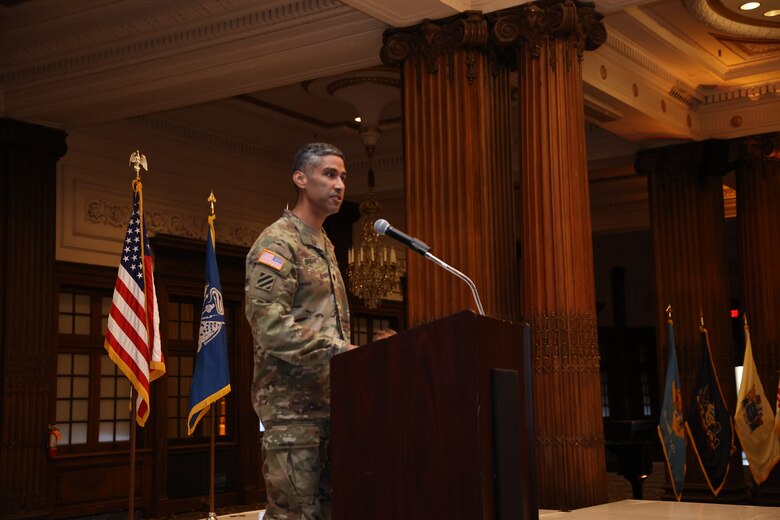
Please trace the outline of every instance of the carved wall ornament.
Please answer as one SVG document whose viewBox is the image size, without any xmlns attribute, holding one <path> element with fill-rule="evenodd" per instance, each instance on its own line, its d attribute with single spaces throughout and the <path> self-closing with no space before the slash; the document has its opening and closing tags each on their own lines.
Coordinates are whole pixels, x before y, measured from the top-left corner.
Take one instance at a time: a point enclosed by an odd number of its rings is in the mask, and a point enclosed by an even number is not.
<svg viewBox="0 0 780 520">
<path fill-rule="evenodd" d="M 553 436 L 537 435 L 536 440 L 537 444 L 541 446 L 567 446 L 590 447 L 595 447 L 603 445 L 604 441 L 604 436 Z"/>
<path fill-rule="evenodd" d="M 186 216 L 149 210 L 145 210 L 144 214 L 149 235 L 164 234 L 193 239 L 206 239 L 206 219 L 201 216 Z M 101 199 L 95 199 L 84 202 L 84 220 L 96 224 L 119 228 L 125 228 L 132 209 L 131 205 L 108 202 Z M 259 234 L 260 230 L 239 225 L 235 225 L 222 221 L 219 225 L 219 242 L 227 244 L 250 247 Z"/>
<path fill-rule="evenodd" d="M 678 81 L 669 89 L 669 95 L 675 99 L 685 104 L 693 110 L 697 110 L 703 101 L 700 95 L 694 90 L 687 85 L 679 81 Z"/>
<path fill-rule="evenodd" d="M 598 348 L 595 316 L 589 312 L 580 313 L 547 311 L 533 313 L 526 317 L 530 326 L 534 369 L 536 373 L 585 372 L 598 372 L 600 365 L 600 356 Z"/>
</svg>

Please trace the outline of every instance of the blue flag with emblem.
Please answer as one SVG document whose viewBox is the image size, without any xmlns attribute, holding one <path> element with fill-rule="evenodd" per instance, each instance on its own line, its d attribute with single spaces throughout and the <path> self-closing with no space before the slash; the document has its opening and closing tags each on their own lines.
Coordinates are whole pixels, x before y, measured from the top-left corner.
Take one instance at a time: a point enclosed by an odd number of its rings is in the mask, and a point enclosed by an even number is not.
<svg viewBox="0 0 780 520">
<path fill-rule="evenodd" d="M 204 297 L 199 332 L 197 356 L 190 389 L 188 421 L 188 435 L 192 435 L 199 421 L 208 410 L 210 405 L 228 394 L 231 391 L 227 350 L 227 336 L 225 326 L 223 299 L 216 258 L 213 221 L 214 215 L 209 217 L 208 235 L 206 243 L 206 268 Z"/>
<path fill-rule="evenodd" d="M 695 458 L 698 462 L 705 476 L 706 481 L 713 494 L 717 496 L 725 484 L 729 468 L 729 459 L 734 446 L 734 433 L 731 416 L 727 410 L 714 367 L 706 329 L 701 326 L 701 358 L 688 412 L 686 426 L 693 445 Z"/>
<path fill-rule="evenodd" d="M 681 500 L 684 485 L 685 471 L 686 442 L 682 400 L 673 326 L 673 322 L 670 318 L 667 325 L 668 335 L 668 360 L 664 396 L 658 431 L 667 465 L 672 486 L 677 501 Z"/>
</svg>

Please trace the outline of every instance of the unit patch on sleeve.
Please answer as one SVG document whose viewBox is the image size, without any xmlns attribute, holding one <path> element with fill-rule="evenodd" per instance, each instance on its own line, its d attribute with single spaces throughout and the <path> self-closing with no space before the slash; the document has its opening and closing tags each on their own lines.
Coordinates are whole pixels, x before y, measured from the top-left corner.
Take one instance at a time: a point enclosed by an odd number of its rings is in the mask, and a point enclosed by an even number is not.
<svg viewBox="0 0 780 520">
<path fill-rule="evenodd" d="M 264 249 L 261 253 L 258 258 L 258 262 L 268 266 L 278 271 L 282 269 L 285 264 L 287 260 L 268 249 Z"/>
<path fill-rule="evenodd" d="M 261 272 L 258 277 L 256 284 L 256 287 L 259 289 L 270 292 L 274 284 L 276 276 L 270 273 Z"/>
</svg>

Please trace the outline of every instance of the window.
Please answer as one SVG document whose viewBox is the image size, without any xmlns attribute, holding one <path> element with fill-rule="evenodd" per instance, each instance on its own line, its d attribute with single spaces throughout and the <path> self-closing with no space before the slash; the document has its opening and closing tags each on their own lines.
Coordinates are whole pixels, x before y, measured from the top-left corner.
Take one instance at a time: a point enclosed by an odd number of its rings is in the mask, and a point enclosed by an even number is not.
<svg viewBox="0 0 780 520">
<path fill-rule="evenodd" d="M 363 345 L 372 342 L 375 333 L 383 329 L 389 329 L 398 330 L 397 319 L 393 317 L 363 314 L 355 313 L 351 321 L 351 343 L 358 345 Z"/>
<path fill-rule="evenodd" d="M 87 444 L 87 437 L 89 402 L 89 354 L 78 354 L 60 353 L 57 358 L 56 411 L 55 419 L 62 436 L 60 443 L 64 445 L 75 444 Z"/>
<path fill-rule="evenodd" d="M 100 364 L 99 429 L 99 442 L 130 441 L 130 383 L 106 353 L 101 358 Z"/>
<path fill-rule="evenodd" d="M 609 418 L 610 416 L 609 396 L 608 381 L 607 372 L 603 371 L 601 373 L 601 392 L 602 414 L 602 418 Z"/>
<path fill-rule="evenodd" d="M 643 415 L 647 417 L 652 415 L 651 400 L 651 396 L 650 385 L 648 380 L 648 376 L 646 372 L 641 372 L 641 390 L 643 409 Z"/>
<path fill-rule="evenodd" d="M 65 288 L 59 292 L 58 323 L 58 344 L 56 386 L 55 421 L 62 435 L 61 445 L 66 449 L 70 448 L 80 450 L 99 449 L 99 445 L 109 443 L 128 442 L 130 434 L 130 383 L 109 358 L 103 346 L 108 315 L 111 307 L 111 298 L 107 291 Z"/>
</svg>

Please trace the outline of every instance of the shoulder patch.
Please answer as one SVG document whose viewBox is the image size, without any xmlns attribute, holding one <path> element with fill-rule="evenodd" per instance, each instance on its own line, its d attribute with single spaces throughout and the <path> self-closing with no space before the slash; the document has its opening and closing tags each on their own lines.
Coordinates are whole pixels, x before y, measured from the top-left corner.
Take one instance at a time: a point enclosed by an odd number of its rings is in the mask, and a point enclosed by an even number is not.
<svg viewBox="0 0 780 520">
<path fill-rule="evenodd" d="M 258 277 L 256 284 L 256 287 L 259 289 L 270 292 L 273 287 L 275 280 L 275 275 L 266 272 L 262 272 Z"/>
<path fill-rule="evenodd" d="M 257 260 L 260 263 L 268 266 L 278 271 L 282 269 L 287 261 L 286 259 L 280 256 L 274 252 L 268 249 L 263 249 Z"/>
</svg>

